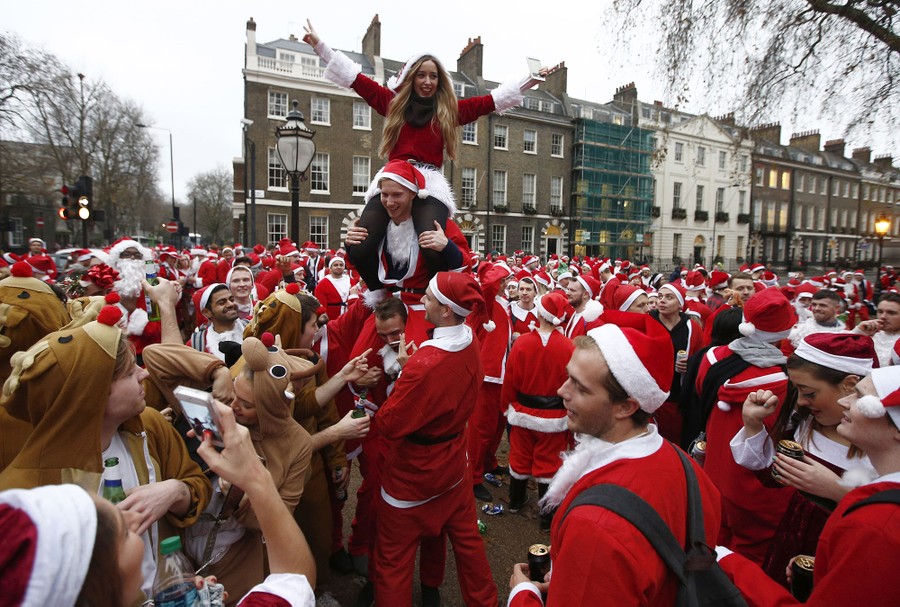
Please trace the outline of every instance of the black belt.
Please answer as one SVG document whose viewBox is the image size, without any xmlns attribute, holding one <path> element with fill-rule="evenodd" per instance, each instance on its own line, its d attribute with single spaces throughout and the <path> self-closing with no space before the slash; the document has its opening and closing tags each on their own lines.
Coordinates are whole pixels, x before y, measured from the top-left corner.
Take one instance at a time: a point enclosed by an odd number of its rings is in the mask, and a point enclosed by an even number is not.
<svg viewBox="0 0 900 607">
<path fill-rule="evenodd" d="M 391 292 L 402 292 L 407 293 L 424 295 L 427 289 L 421 288 L 409 288 L 399 287 L 395 285 L 392 285 L 387 287 Z"/>
<path fill-rule="evenodd" d="M 556 396 L 537 396 L 517 393 L 517 401 L 522 405 L 529 408 L 545 410 L 562 409 L 564 408 L 562 397 Z"/>
<path fill-rule="evenodd" d="M 442 443 L 450 441 L 458 437 L 462 433 L 458 432 L 453 434 L 437 437 L 429 437 L 415 433 L 407 435 L 405 438 L 415 444 L 428 446 Z"/>
</svg>

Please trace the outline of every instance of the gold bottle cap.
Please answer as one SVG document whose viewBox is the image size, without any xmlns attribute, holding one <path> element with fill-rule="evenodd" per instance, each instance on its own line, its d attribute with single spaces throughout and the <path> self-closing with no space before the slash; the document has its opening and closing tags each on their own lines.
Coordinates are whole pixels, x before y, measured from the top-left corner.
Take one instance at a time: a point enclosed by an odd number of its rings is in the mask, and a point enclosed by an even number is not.
<svg viewBox="0 0 900 607">
<path fill-rule="evenodd" d="M 549 546 L 542 544 L 535 544 L 530 546 L 529 550 L 529 554 L 536 556 L 544 556 L 549 554 Z"/>
</svg>

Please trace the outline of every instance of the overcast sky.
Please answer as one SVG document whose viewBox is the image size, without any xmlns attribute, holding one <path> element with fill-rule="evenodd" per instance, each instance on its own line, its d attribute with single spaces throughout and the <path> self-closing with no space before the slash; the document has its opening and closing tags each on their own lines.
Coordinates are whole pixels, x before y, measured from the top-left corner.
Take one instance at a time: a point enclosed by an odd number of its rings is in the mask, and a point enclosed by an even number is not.
<svg viewBox="0 0 900 607">
<path fill-rule="evenodd" d="M 418 50 L 434 53 L 452 70 L 469 37 L 482 36 L 485 78 L 501 81 L 525 75 L 527 55 L 537 57 L 547 66 L 564 60 L 568 69 L 568 91 L 571 96 L 603 102 L 611 100 L 615 87 L 635 81 L 641 100 L 665 99 L 654 75 L 652 31 L 628 49 L 617 48 L 607 9 L 612 0 L 589 3 L 503 2 L 460 0 L 453 3 L 383 3 L 361 0 L 304 3 L 278 0 L 254 3 L 234 0 L 161 0 L 145 3 L 99 0 L 78 3 L 60 0 L 24 0 L 5 3 L 1 28 L 51 52 L 89 79 L 104 79 L 118 95 L 140 102 L 150 122 L 173 132 L 176 200 L 186 200 L 186 182 L 195 174 L 222 165 L 230 169 L 232 158 L 241 154 L 242 80 L 246 20 L 252 16 L 257 24 L 257 42 L 264 43 L 294 35 L 302 37 L 306 18 L 310 18 L 321 36 L 334 48 L 360 51 L 363 34 L 376 12 L 382 23 L 382 56 L 403 61 Z M 168 133 L 151 131 L 160 148 L 160 191 L 169 192 Z M 684 109 L 697 112 L 722 113 L 727 110 L 693 99 Z M 838 136 L 825 129 L 822 140 Z M 785 123 L 784 138 L 791 132 Z M 801 125 L 803 131 L 817 125 Z"/>
</svg>

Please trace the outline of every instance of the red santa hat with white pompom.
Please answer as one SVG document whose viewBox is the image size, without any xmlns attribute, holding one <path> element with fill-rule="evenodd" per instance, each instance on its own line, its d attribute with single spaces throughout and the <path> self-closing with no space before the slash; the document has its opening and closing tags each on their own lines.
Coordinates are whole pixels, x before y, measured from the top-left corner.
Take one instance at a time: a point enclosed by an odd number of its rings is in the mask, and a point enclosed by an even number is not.
<svg viewBox="0 0 900 607">
<path fill-rule="evenodd" d="M 566 321 L 568 302 L 566 296 L 559 292 L 554 291 L 537 298 L 535 301 L 537 315 L 555 326 L 559 326 Z"/>
<path fill-rule="evenodd" d="M 379 181 L 383 179 L 389 179 L 405 187 L 411 191 L 417 194 L 418 198 L 423 199 L 427 198 L 429 194 L 425 184 L 425 178 L 421 172 L 409 162 L 401 160 L 392 160 L 385 165 L 379 175 Z"/>
<path fill-rule="evenodd" d="M 895 366 L 872 369 L 871 377 L 877 395 L 867 395 L 862 397 L 857 401 L 856 406 L 863 415 L 869 418 L 877 418 L 889 415 L 895 426 L 900 427 L 900 373 Z"/>
<path fill-rule="evenodd" d="M 743 309 L 743 321 L 739 326 L 739 332 L 746 337 L 752 336 L 761 341 L 772 343 L 788 337 L 790 331 L 797 321 L 797 316 L 792 304 L 777 287 L 769 287 L 757 293 L 747 302 Z"/>
</svg>

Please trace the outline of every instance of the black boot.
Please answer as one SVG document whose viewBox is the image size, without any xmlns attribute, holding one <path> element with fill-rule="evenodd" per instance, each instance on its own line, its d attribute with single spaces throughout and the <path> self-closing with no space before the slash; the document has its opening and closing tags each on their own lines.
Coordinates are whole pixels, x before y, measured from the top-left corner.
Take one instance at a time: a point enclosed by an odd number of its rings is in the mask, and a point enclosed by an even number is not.
<svg viewBox="0 0 900 607">
<path fill-rule="evenodd" d="M 513 514 L 518 513 L 525 505 L 528 502 L 527 479 L 519 479 L 514 477 L 510 477 L 510 494 L 508 511 Z"/>
<path fill-rule="evenodd" d="M 556 511 L 555 508 L 548 512 L 541 512 L 540 517 L 540 531 L 549 531 L 552 524 L 553 517 Z M 549 485 L 548 483 L 538 483 L 538 492 L 539 500 L 543 498 L 547 492 Z"/>
<path fill-rule="evenodd" d="M 422 604 L 423 607 L 440 607 L 441 603 L 439 588 L 428 586 L 423 583 L 421 584 Z"/>
</svg>

